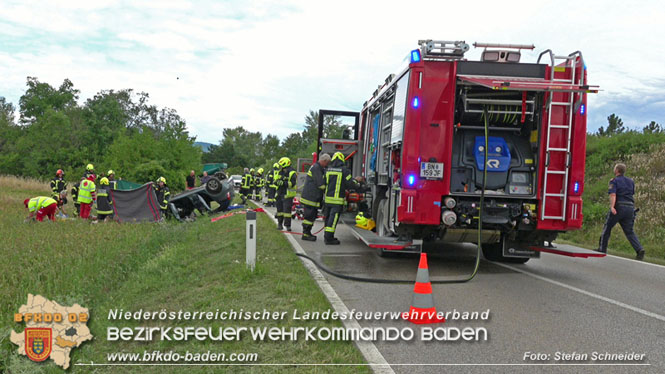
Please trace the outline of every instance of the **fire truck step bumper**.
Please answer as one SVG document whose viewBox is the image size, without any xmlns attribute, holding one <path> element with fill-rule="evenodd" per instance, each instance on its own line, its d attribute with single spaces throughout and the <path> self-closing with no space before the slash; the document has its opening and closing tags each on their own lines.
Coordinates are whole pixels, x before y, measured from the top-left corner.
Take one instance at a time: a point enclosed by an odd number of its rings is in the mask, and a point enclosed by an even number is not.
<svg viewBox="0 0 665 374">
<path fill-rule="evenodd" d="M 365 243 L 368 247 L 373 248 L 398 251 L 401 253 L 422 253 L 422 240 L 398 240 L 398 238 L 390 237 L 380 237 L 374 232 L 356 227 L 355 222 L 350 219 L 341 219 L 349 228 L 354 236 L 359 240 Z"/>
<path fill-rule="evenodd" d="M 564 256 L 585 258 L 594 257 L 604 257 L 607 255 L 605 253 L 594 251 L 592 250 L 565 245 L 566 246 L 557 246 L 556 248 L 548 247 L 534 246 L 530 246 L 529 248 L 536 251 L 545 252 Z"/>
</svg>

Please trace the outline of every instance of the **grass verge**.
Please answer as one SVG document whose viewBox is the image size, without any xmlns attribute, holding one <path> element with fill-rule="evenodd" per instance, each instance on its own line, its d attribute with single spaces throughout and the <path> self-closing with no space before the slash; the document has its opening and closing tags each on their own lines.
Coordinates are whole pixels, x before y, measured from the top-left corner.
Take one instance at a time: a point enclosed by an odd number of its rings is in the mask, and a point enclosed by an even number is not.
<svg viewBox="0 0 665 374">
<path fill-rule="evenodd" d="M 0 181 L 0 199 L 3 211 L 0 215 L 0 235 L 3 239 L 0 254 L 4 260 L 0 265 L 0 372 L 17 373 L 61 373 L 61 368 L 48 361 L 39 365 L 16 353 L 17 347 L 9 341 L 10 330 L 22 331 L 25 325 L 13 323 L 13 315 L 26 300 L 28 293 L 38 294 L 64 305 L 78 303 L 90 309 L 91 319 L 88 325 L 96 338 L 71 351 L 72 363 L 107 363 L 108 355 L 115 352 L 143 353 L 153 351 L 244 353 L 257 353 L 259 364 L 306 363 L 365 363 L 364 358 L 351 342 L 321 341 L 254 341 L 248 336 L 239 341 L 227 342 L 195 341 L 109 342 L 106 338 L 107 327 L 157 326 L 162 327 L 188 326 L 217 328 L 222 327 L 341 327 L 341 323 L 334 321 L 293 321 L 290 317 L 277 321 L 176 321 L 156 322 L 114 321 L 108 319 L 109 309 L 160 311 L 163 307 L 170 311 L 239 311 L 285 311 L 289 317 L 295 308 L 301 311 L 325 311 L 331 306 L 293 252 L 289 244 L 266 215 L 258 214 L 257 265 L 253 273 L 245 267 L 245 215 L 237 215 L 212 223 L 205 217 L 193 223 L 137 224 L 91 224 L 78 220 L 59 221 L 54 223 L 24 224 L 25 210 L 22 204 L 24 198 L 49 193 L 45 185 L 20 183 L 4 176 Z M 140 373 L 213 372 L 272 372 L 285 369 L 291 372 L 369 372 L 366 366 L 327 366 L 323 367 L 291 366 L 176 367 L 168 366 L 114 367 L 73 366 L 67 371 L 77 373 L 136 372 Z"/>
</svg>

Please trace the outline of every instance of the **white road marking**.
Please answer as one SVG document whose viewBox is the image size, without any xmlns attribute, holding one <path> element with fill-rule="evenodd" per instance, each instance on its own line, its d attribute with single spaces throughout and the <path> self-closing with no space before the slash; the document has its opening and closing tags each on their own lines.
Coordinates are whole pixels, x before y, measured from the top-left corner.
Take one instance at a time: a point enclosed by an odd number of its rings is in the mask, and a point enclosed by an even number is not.
<svg viewBox="0 0 665 374">
<path fill-rule="evenodd" d="M 600 295 L 569 285 L 520 269 L 503 263 L 494 262 L 492 263 L 532 277 L 570 290 L 610 303 L 629 310 L 663 321 L 665 321 L 665 316 L 639 308 L 613 299 Z"/>
<path fill-rule="evenodd" d="M 349 314 L 349 310 L 330 284 L 316 266 L 311 262 L 299 256 L 301 261 L 319 286 L 324 294 L 330 302 L 335 311 L 341 314 Z M 354 341 L 355 344 L 370 365 L 375 374 L 394 374 L 393 370 L 372 341 Z M 297 241 L 292 234 L 284 234 L 293 247 L 296 253 L 303 254 L 307 254 Z M 341 321 L 345 327 L 351 329 L 361 329 L 360 324 L 355 320 L 346 319 Z M 277 224 L 277 221 L 272 213 L 265 208 L 262 204 L 254 203 L 265 210 L 267 215 Z"/>
<path fill-rule="evenodd" d="M 607 256 L 633 262 L 633 263 L 637 263 L 647 265 L 658 267 L 665 268 L 665 266 L 664 265 L 656 264 L 644 261 L 639 261 L 635 259 L 632 259 L 619 256 L 613 255 L 608 254 Z"/>
</svg>

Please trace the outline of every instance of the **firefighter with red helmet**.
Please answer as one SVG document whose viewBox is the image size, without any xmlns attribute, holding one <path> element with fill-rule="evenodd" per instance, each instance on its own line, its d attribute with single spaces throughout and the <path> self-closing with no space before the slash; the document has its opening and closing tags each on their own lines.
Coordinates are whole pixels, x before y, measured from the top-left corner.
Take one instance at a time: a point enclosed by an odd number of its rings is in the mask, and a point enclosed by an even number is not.
<svg viewBox="0 0 665 374">
<path fill-rule="evenodd" d="M 276 181 L 277 189 L 276 195 L 277 215 L 278 222 L 277 229 L 291 231 L 291 224 L 293 199 L 296 195 L 297 183 L 297 179 L 296 172 L 291 165 L 291 160 L 287 157 L 282 157 L 278 162 L 281 168 L 279 177 Z"/>
<path fill-rule="evenodd" d="M 345 202 L 346 194 L 347 189 L 360 187 L 358 181 L 352 178 L 351 171 L 345 167 L 345 156 L 340 152 L 336 152 L 333 156 L 331 162 L 326 171 L 325 177 L 326 185 L 324 196 L 325 208 L 324 212 L 325 220 L 325 232 L 324 236 L 325 244 L 330 245 L 336 245 L 341 243 L 334 236 L 337 224 Z"/>
<path fill-rule="evenodd" d="M 64 178 L 64 173 L 62 169 L 58 169 L 54 178 L 50 182 L 51 192 L 52 190 L 51 197 L 57 202 L 57 206 L 63 216 L 65 215 L 64 206 L 67 202 L 66 195 L 67 184 Z"/>
</svg>

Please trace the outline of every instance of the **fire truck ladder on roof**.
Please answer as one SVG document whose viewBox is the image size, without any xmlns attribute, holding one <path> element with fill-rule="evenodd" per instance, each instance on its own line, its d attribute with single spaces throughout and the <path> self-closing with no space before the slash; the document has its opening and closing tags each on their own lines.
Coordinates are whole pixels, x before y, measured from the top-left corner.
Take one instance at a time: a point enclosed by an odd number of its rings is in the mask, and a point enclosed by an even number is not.
<svg viewBox="0 0 665 374">
<path fill-rule="evenodd" d="M 571 141 L 573 118 L 573 114 L 582 102 L 582 93 L 578 93 L 579 97 L 577 104 L 574 101 L 575 92 L 567 92 L 568 96 L 568 100 L 557 102 L 551 100 L 554 94 L 552 91 L 549 95 L 547 106 L 548 117 L 547 122 L 547 130 L 545 142 L 546 146 L 546 158 L 543 189 L 543 202 L 541 212 L 541 220 L 549 219 L 565 221 L 568 195 L 568 184 L 571 155 Z M 555 56 L 550 49 L 539 54 L 538 63 L 543 55 L 548 53 L 552 62 L 550 68 L 551 74 L 550 79 L 554 82 L 575 85 L 577 79 L 580 86 L 584 84 L 584 64 L 581 52 L 577 51 L 566 56 Z M 557 147 L 553 147 L 551 143 L 551 133 L 552 129 L 561 129 L 567 133 L 567 140 L 565 148 Z M 564 60 L 566 68 L 571 68 L 571 79 L 555 79 L 554 77 L 556 60 Z M 552 108 L 555 106 L 562 106 L 567 110 L 566 122 L 563 124 L 551 125 L 552 113 Z M 549 215 L 545 215 L 548 197 L 556 198 L 557 197 L 561 198 L 561 214 Z M 548 192 L 548 177 L 554 175 L 563 175 L 563 181 L 562 190 L 558 192 Z M 565 153 L 565 161 L 564 170 L 559 170 L 550 166 L 550 155 L 557 153 Z M 576 78 L 577 59 L 579 55 L 579 62 L 582 66 L 582 72 L 580 76 Z"/>
</svg>

